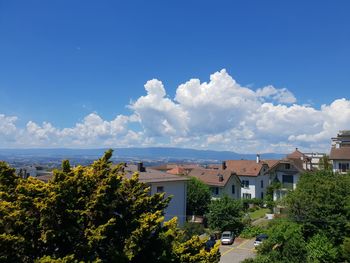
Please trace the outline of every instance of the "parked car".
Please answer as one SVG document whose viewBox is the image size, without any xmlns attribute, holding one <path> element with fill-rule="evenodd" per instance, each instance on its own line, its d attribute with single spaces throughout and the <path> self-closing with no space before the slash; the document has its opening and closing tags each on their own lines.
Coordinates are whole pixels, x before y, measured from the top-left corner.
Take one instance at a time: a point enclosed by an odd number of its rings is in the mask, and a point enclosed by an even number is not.
<svg viewBox="0 0 350 263">
<path fill-rule="evenodd" d="M 232 244 L 234 241 L 234 237 L 235 239 L 233 232 L 229 231 L 224 231 L 221 236 L 221 244 Z"/>
<path fill-rule="evenodd" d="M 268 235 L 264 234 L 259 234 L 256 238 L 256 240 L 254 242 L 254 247 L 255 247 L 259 246 L 262 242 L 268 238 Z"/>
</svg>

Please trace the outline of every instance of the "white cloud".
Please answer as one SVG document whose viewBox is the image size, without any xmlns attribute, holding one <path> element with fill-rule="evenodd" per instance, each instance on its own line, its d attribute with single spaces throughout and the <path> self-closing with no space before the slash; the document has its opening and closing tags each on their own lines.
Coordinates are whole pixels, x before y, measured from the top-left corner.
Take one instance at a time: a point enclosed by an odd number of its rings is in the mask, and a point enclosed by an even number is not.
<svg viewBox="0 0 350 263">
<path fill-rule="evenodd" d="M 16 122 L 18 118 L 15 116 L 7 116 L 3 114 L 0 114 L 0 144 L 2 147 L 6 147 L 10 146 L 16 142 L 16 138 L 18 131 L 17 127 L 16 126 Z"/>
<path fill-rule="evenodd" d="M 144 86 L 146 94 L 138 98 L 128 106 L 131 111 L 130 116 L 118 115 L 112 120 L 106 120 L 96 113 L 89 114 L 84 119 L 73 126 L 60 129 L 48 122 L 38 124 L 32 121 L 28 122 L 25 128 L 16 127 L 17 117 L 0 114 L 0 139 L 4 145 L 46 147 L 106 147 L 129 146 L 174 146 L 194 148 L 208 148 L 218 150 L 230 150 L 240 152 L 286 152 L 300 145 L 305 150 L 328 151 L 330 144 L 330 138 L 336 135 L 339 129 L 350 129 L 350 101 L 344 98 L 318 108 L 307 105 L 299 105 L 294 95 L 287 88 L 278 89 L 270 85 L 255 90 L 238 84 L 224 69 L 211 75 L 209 82 L 202 82 L 198 79 L 192 79 L 178 86 L 175 97 L 171 98 L 167 96 L 167 92 L 162 82 L 156 79 L 148 80 Z"/>
<path fill-rule="evenodd" d="M 214 134 L 228 130 L 244 119 L 246 115 L 250 115 L 258 108 L 260 103 L 256 98 L 255 92 L 247 88 L 240 86 L 224 69 L 211 75 L 208 83 L 202 83 L 197 79 L 193 79 L 179 86 L 176 92 L 175 102 L 178 102 L 183 111 L 187 113 L 188 117 L 187 126 L 191 134 L 205 135 L 206 134 Z"/>
<path fill-rule="evenodd" d="M 15 122 L 16 122 L 18 118 L 14 116 L 7 116 L 3 114 L 0 114 L 0 137 L 1 135 L 5 136 L 4 135 L 8 136 L 15 133 L 16 131 L 16 127 Z"/>
<path fill-rule="evenodd" d="M 149 81 L 145 84 L 145 88 L 148 94 L 139 98 L 128 107 L 134 111 L 134 112 L 145 131 L 150 136 L 164 136 L 185 135 L 187 131 L 187 127 L 188 117 L 181 107 L 168 98 L 166 98 L 166 93 L 163 85 L 161 81 L 154 79 Z"/>
<path fill-rule="evenodd" d="M 289 104 L 296 103 L 297 100 L 296 99 L 294 95 L 290 91 L 285 88 L 279 89 L 274 88 L 272 85 L 270 85 L 256 91 L 257 96 L 260 97 L 264 99 L 270 99 L 279 103 L 285 103 Z"/>
</svg>

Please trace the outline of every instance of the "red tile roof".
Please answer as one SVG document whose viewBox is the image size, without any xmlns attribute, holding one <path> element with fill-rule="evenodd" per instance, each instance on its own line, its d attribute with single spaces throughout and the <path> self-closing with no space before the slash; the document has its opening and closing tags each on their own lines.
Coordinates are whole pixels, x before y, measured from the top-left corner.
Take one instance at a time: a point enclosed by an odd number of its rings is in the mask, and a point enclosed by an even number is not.
<svg viewBox="0 0 350 263">
<path fill-rule="evenodd" d="M 287 155 L 287 159 L 295 159 L 306 160 L 310 160 L 310 158 L 303 153 L 298 150 L 298 148 L 296 148 L 296 150 L 290 154 Z"/>
<path fill-rule="evenodd" d="M 263 160 L 258 163 L 254 160 L 227 160 L 226 163 L 227 170 L 230 170 L 234 172 L 239 176 L 258 176 L 260 172 L 264 165 L 268 166 L 269 167 L 279 161 L 277 160 Z"/>
<path fill-rule="evenodd" d="M 167 171 L 167 173 L 175 175 L 183 175 L 187 173 L 187 170 L 181 167 L 177 166 Z"/>
<path fill-rule="evenodd" d="M 193 169 L 188 175 L 188 176 L 197 178 L 206 184 L 212 186 L 219 186 L 224 187 L 228 181 L 231 177 L 232 176 L 236 176 L 233 172 L 226 169 L 227 170 L 219 170 L 209 169 L 200 168 L 196 169 Z M 219 180 L 221 176 L 222 180 Z"/>
<path fill-rule="evenodd" d="M 342 147 L 338 148 L 332 147 L 331 150 L 329 159 L 332 160 L 350 160 L 350 147 Z"/>
<path fill-rule="evenodd" d="M 270 166 L 268 172 L 275 169 L 278 165 L 283 164 L 289 164 L 294 167 L 294 168 L 300 172 L 303 172 L 308 171 L 303 168 L 303 160 L 299 159 L 289 159 L 285 158 L 287 159 L 278 160 L 274 165 Z"/>
<path fill-rule="evenodd" d="M 180 167 L 186 170 L 190 170 L 201 167 L 199 164 L 184 164 L 178 163 L 180 164 L 164 164 L 156 166 L 149 167 L 150 169 L 164 171 L 170 170 L 177 167 Z"/>
</svg>

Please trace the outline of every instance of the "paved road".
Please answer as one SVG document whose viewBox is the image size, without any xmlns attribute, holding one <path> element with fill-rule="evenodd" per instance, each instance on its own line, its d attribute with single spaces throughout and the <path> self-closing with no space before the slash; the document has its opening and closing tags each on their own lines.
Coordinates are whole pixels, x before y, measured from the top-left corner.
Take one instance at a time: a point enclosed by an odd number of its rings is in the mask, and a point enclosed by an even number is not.
<svg viewBox="0 0 350 263">
<path fill-rule="evenodd" d="M 221 255 L 220 263 L 238 263 L 242 261 L 247 258 L 255 257 L 255 252 L 253 244 L 255 239 L 246 239 L 236 238 L 234 244 L 230 245 L 221 245 L 220 249 Z"/>
</svg>

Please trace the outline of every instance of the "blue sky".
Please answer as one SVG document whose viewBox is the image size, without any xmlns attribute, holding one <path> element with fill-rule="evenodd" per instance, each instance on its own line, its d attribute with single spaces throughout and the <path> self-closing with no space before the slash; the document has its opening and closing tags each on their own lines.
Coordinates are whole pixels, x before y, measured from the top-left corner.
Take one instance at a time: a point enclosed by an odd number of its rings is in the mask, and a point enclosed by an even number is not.
<svg viewBox="0 0 350 263">
<path fill-rule="evenodd" d="M 329 137 L 339 129 L 345 129 L 350 117 L 348 112 L 350 72 L 350 19 L 348 12 L 350 5 L 348 1 L 258 1 L 0 1 L 0 131 L 0 147 L 76 147 L 135 146 L 171 145 L 181 147 L 224 149 L 240 151 L 286 151 L 295 146 L 300 146 L 308 150 L 325 150 L 329 142 Z M 210 76 L 223 69 L 227 70 L 218 77 L 226 78 L 226 74 L 234 79 L 236 84 L 253 92 L 271 85 L 276 90 L 258 95 L 250 103 L 258 103 L 253 112 L 232 104 L 223 108 L 217 107 L 224 98 L 219 95 L 208 100 L 204 96 L 206 89 L 197 88 L 205 98 L 192 106 L 176 99 L 178 87 L 193 78 L 199 79 L 201 83 L 210 81 Z M 142 101 L 141 96 L 146 97 L 145 83 L 155 78 L 163 83 L 166 95 Z M 281 136 L 281 130 L 289 130 L 294 117 L 299 115 L 313 119 L 302 121 L 299 125 L 306 125 L 305 130 L 293 129 Z M 283 118 L 291 121 L 262 126 L 261 120 L 268 122 L 277 118 L 274 114 L 286 114 Z M 213 85 L 208 94 L 216 94 L 212 89 L 228 92 L 235 86 L 226 81 L 227 86 Z M 280 100 L 275 97 L 285 88 L 294 99 Z M 224 122 L 231 125 L 222 125 L 209 120 L 220 119 L 221 115 L 231 115 Z M 198 104 L 207 105 L 202 124 L 196 111 L 204 113 Z M 266 111 L 269 102 L 273 105 L 271 116 L 257 114 Z M 248 99 L 240 93 L 234 93 L 230 99 Z M 339 112 L 344 115 L 333 123 L 333 119 Z M 159 82 L 150 85 L 159 91 Z M 206 123 L 213 126 L 201 129 Z M 112 124 L 119 114 L 118 123 Z M 238 114 L 231 116 L 232 110 Z"/>
</svg>

